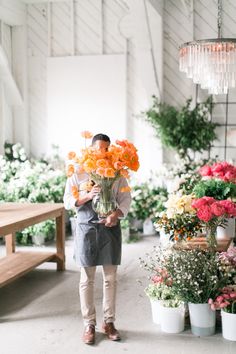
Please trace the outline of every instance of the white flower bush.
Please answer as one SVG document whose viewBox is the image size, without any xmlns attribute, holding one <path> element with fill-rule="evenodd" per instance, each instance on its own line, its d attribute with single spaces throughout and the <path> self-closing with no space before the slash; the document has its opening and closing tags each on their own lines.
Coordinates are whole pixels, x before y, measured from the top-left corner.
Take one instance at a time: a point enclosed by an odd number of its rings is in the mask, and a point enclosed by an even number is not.
<svg viewBox="0 0 236 354">
<path fill-rule="evenodd" d="M 14 145 L 6 143 L 5 146 L 5 155 L 0 155 L 0 202 L 27 202 L 38 203 L 51 202 L 49 203 L 63 202 L 64 189 L 66 178 L 64 169 L 54 168 L 52 162 L 27 158 L 24 148 L 18 143 Z M 50 220 L 41 224 L 39 229 L 38 225 L 36 225 L 26 229 L 22 232 L 17 234 L 17 240 L 22 243 L 28 243 L 32 234 L 37 233 L 42 229 L 47 235 L 52 234 L 53 228 L 55 231 L 55 222 Z"/>
</svg>

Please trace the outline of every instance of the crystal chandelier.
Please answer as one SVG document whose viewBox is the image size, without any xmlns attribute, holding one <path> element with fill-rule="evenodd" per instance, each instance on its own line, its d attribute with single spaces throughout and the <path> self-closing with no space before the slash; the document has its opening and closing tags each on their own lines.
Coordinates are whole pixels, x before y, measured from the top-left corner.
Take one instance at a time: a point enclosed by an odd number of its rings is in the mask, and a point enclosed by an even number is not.
<svg viewBox="0 0 236 354">
<path fill-rule="evenodd" d="M 222 38 L 221 34 L 222 16 L 222 1 L 218 0 L 218 13 L 217 17 L 218 33 L 218 38 L 214 39 L 210 39 L 198 40 L 185 43 L 180 47 L 179 54 L 179 67 L 180 71 L 185 72 L 188 78 L 192 78 L 193 82 L 200 85 L 202 89 L 208 89 L 209 94 L 227 94 L 229 88 L 234 88 L 236 85 L 236 38 Z"/>
</svg>

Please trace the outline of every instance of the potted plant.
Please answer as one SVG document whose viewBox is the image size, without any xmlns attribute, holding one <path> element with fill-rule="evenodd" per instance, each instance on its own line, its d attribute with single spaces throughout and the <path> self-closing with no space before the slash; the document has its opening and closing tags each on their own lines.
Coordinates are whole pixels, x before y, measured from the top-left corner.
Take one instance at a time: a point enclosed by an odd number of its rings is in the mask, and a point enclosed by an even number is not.
<svg viewBox="0 0 236 354">
<path fill-rule="evenodd" d="M 166 210 L 158 214 L 156 214 L 156 218 L 154 224 L 155 228 L 160 232 L 164 231 L 166 237 L 172 241 L 188 241 L 197 236 L 199 231 L 201 231 L 201 223 L 197 216 L 195 211 L 192 207 L 192 203 L 194 199 L 194 195 L 182 195 L 174 194 L 169 196 L 169 198 L 165 204 Z"/>
<path fill-rule="evenodd" d="M 190 108 L 191 103 L 191 99 L 187 100 L 186 105 L 179 109 L 165 103 L 158 102 L 157 98 L 153 95 L 153 105 L 149 110 L 145 112 L 144 118 L 155 129 L 156 135 L 160 138 L 163 145 L 176 150 L 180 157 L 191 161 L 190 153 L 201 152 L 209 149 L 212 143 L 217 137 L 215 131 L 215 129 L 218 124 L 214 123 L 209 120 L 209 115 L 212 108 L 212 100 L 210 96 L 204 103 L 197 103 L 193 109 Z"/>
<path fill-rule="evenodd" d="M 129 217 L 132 221 L 132 223 L 135 227 L 135 221 L 140 221 L 143 228 L 144 225 L 144 230 L 145 234 L 151 234 L 156 232 L 153 228 L 153 221 L 155 218 L 155 214 L 165 209 L 164 204 L 167 198 L 167 192 L 166 188 L 159 187 L 152 184 L 151 179 L 147 182 L 136 185 L 132 187 L 131 196 L 132 194 L 132 200 L 129 213 Z"/>
<path fill-rule="evenodd" d="M 229 286 L 224 288 L 223 288 L 220 294 L 213 300 L 214 299 L 209 299 L 209 304 L 211 305 L 211 309 L 214 310 L 221 309 L 222 327 L 222 334 L 225 339 L 233 341 L 236 341 L 236 286 Z"/>
<path fill-rule="evenodd" d="M 151 271 L 151 283 L 145 288 L 145 292 L 149 298 L 151 303 L 153 322 L 161 325 L 162 332 L 171 333 L 178 333 L 184 331 L 185 308 L 183 303 L 176 295 L 173 291 L 172 286 L 172 280 L 169 275 L 165 268 L 158 267 L 161 266 L 163 257 L 167 251 L 167 249 L 162 249 L 158 248 L 160 253 L 154 256 L 154 258 L 152 254 L 148 255 L 148 261 L 141 260 L 141 265 L 147 270 Z"/>
<path fill-rule="evenodd" d="M 215 320 L 216 322 L 215 312 L 211 310 L 210 306 L 208 303 L 209 298 L 214 298 L 218 293 L 220 288 L 221 288 L 228 284 L 229 279 L 228 275 L 221 266 L 219 255 L 208 250 L 193 249 L 188 251 L 178 250 L 172 250 L 164 259 L 165 268 L 172 280 L 172 289 L 173 291 L 179 299 L 188 304 L 189 308 L 191 328 L 193 334 L 199 336 L 207 336 L 215 333 Z"/>
</svg>

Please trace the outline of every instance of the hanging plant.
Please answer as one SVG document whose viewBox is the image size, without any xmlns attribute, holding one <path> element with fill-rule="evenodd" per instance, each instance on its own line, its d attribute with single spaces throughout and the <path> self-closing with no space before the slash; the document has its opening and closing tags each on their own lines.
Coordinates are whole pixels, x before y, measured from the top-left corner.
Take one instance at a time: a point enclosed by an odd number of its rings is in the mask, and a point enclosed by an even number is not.
<svg viewBox="0 0 236 354">
<path fill-rule="evenodd" d="M 175 107 L 158 101 L 157 97 L 153 96 L 153 106 L 147 111 L 145 113 L 144 117 L 146 121 L 150 123 L 155 130 L 157 137 L 160 138 L 163 145 L 176 150 L 181 158 L 186 158 L 191 161 L 190 153 L 201 152 L 209 149 L 212 143 L 217 137 L 215 131 L 215 129 L 218 124 L 214 123 L 209 120 L 210 112 L 213 104 L 210 96 L 205 102 L 196 104 L 195 108 L 190 109 L 191 99 L 188 99 L 185 105 L 179 110 Z"/>
</svg>

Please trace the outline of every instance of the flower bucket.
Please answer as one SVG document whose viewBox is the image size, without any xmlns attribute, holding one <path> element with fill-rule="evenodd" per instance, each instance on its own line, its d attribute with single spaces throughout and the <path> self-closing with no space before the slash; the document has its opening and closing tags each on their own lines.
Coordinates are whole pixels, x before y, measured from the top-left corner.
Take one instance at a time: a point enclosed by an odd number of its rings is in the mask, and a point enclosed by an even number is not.
<svg viewBox="0 0 236 354">
<path fill-rule="evenodd" d="M 164 307 L 161 303 L 160 308 L 161 312 L 160 310 L 161 329 L 163 332 L 170 333 L 179 333 L 183 331 L 184 331 L 185 319 L 185 309 L 184 304 L 183 304 L 176 308 L 177 307 Z"/>
<path fill-rule="evenodd" d="M 155 231 L 152 220 L 149 218 L 147 218 L 143 223 L 143 235 L 154 235 L 155 233 Z"/>
<path fill-rule="evenodd" d="M 216 312 L 212 310 L 211 309 L 210 305 L 206 303 L 202 304 L 196 304 L 190 303 L 188 304 L 189 308 L 190 320 L 192 333 L 197 336 L 209 336 L 215 334 Z"/>
<path fill-rule="evenodd" d="M 223 338 L 228 339 L 226 340 L 236 341 L 236 314 L 228 313 L 222 310 L 221 309 L 222 327 L 222 332 Z"/>
<path fill-rule="evenodd" d="M 41 246 L 45 244 L 45 236 L 46 238 L 45 234 L 35 234 L 33 235 L 32 236 L 32 243 L 36 246 Z"/>
<path fill-rule="evenodd" d="M 161 320 L 161 302 L 163 301 L 159 300 L 150 299 L 152 314 L 152 319 L 155 324 L 160 324 Z"/>
</svg>

